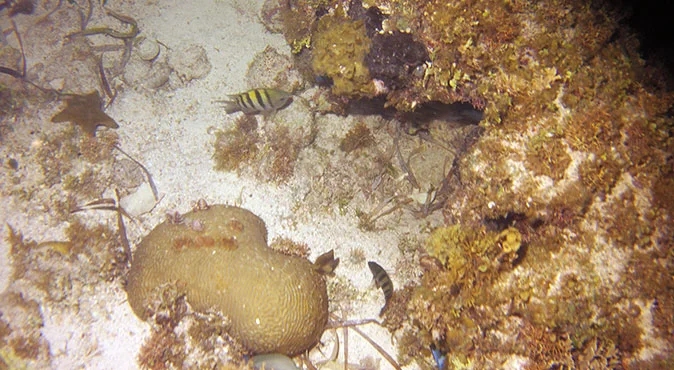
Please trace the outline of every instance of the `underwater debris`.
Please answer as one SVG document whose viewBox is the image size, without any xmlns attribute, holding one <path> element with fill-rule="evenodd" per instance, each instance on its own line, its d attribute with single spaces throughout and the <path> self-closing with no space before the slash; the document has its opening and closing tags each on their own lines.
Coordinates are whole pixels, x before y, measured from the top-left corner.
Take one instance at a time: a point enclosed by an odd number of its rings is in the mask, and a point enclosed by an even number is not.
<svg viewBox="0 0 674 370">
<path fill-rule="evenodd" d="M 81 31 L 73 33 L 69 36 L 74 36 L 79 35 L 88 36 L 92 35 L 103 34 L 114 38 L 127 40 L 128 39 L 134 39 L 140 32 L 136 20 L 128 16 L 116 12 L 106 8 L 106 14 L 113 17 L 123 23 L 130 25 L 130 28 L 128 32 L 121 32 L 108 27 L 97 27 L 87 28 Z"/>
<path fill-rule="evenodd" d="M 33 0 L 6 0 L 1 2 L 0 3 L 0 10 L 1 12 L 4 8 L 8 8 L 8 16 L 12 17 L 18 14 L 32 14 L 34 10 L 34 4 Z"/>
<path fill-rule="evenodd" d="M 79 95 L 75 94 L 69 95 L 65 95 L 66 106 L 63 110 L 52 117 L 51 121 L 55 123 L 66 122 L 70 122 L 80 126 L 84 132 L 94 137 L 98 127 L 103 126 L 115 129 L 119 127 L 115 120 L 102 111 L 102 100 L 97 90 L 93 92 L 85 95 Z"/>
</svg>

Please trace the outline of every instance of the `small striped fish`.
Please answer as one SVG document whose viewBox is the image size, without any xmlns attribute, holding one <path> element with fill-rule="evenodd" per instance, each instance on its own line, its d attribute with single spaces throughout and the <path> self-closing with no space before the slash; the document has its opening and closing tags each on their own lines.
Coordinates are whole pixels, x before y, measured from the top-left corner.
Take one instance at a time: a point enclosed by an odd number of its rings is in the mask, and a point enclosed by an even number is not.
<svg viewBox="0 0 674 370">
<path fill-rule="evenodd" d="M 241 93 L 232 95 L 228 95 L 229 100 L 218 100 L 214 102 L 223 103 L 225 111 L 229 114 L 240 111 L 246 114 L 270 113 L 282 108 L 288 104 L 292 97 L 291 94 L 281 90 L 266 88 L 258 88 Z"/>
<path fill-rule="evenodd" d="M 393 294 L 393 285 L 387 273 L 380 265 L 373 261 L 369 261 L 368 266 L 372 273 L 374 278 L 375 283 L 377 287 L 382 289 L 385 297 L 385 304 L 380 313 L 380 317 L 388 305 Z"/>
</svg>

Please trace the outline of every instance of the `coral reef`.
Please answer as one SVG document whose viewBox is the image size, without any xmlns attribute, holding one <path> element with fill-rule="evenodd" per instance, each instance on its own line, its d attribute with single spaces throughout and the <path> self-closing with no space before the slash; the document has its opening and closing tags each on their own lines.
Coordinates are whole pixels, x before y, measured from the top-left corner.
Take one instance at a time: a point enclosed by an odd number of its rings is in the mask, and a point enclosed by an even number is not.
<svg viewBox="0 0 674 370">
<path fill-rule="evenodd" d="M 374 1 L 293 2 L 287 9 L 279 2 L 276 20 L 289 43 L 308 39 L 297 58 L 298 68 L 304 68 L 311 59 L 314 74 L 330 76 L 335 82 L 326 98 L 337 104 L 327 107 L 338 113 L 354 99 L 382 93 L 387 105 L 400 112 L 415 110 L 429 102 L 466 102 L 484 112 L 480 124 L 483 130 L 458 154 L 445 181 L 444 213 L 447 226 L 436 231 L 429 239 L 429 255 L 440 260 L 439 266 L 431 262 L 408 305 L 411 333 L 402 334 L 403 355 L 427 354 L 430 343 L 451 351 L 448 360 L 456 365 L 495 368 L 519 355 L 530 368 L 599 365 L 609 368 L 637 368 L 671 362 L 672 283 L 665 275 L 672 270 L 672 204 L 665 191 L 672 182 L 672 95 L 664 72 L 640 58 L 638 39 L 620 27 L 620 10 L 605 4 L 589 5 L 581 1 L 501 2 L 490 0 L 446 2 Z M 346 55 L 351 57 L 331 67 L 349 66 L 347 77 L 362 76 L 349 81 L 337 80 L 321 62 L 326 50 L 316 39 L 330 35 L 326 25 L 336 34 L 351 26 L 350 36 L 333 43 L 332 59 Z M 518 252 L 499 259 L 499 234 L 514 227 L 523 241 Z M 366 79 L 383 81 L 385 86 L 369 91 Z M 368 51 L 357 49 L 352 40 L 367 38 Z M 362 212 L 365 226 L 378 217 Z M 381 24 L 363 15 L 381 13 Z M 372 157 L 370 168 L 378 169 L 378 161 Z M 523 338 L 526 345 L 515 343 L 512 338 Z M 400 56 L 399 64 L 387 62 Z"/>
<path fill-rule="evenodd" d="M 152 333 L 142 346 L 138 358 L 138 363 L 141 367 L 151 369 L 166 369 L 190 367 L 194 368 L 213 367 L 228 369 L 239 369 L 244 367 L 242 356 L 244 349 L 237 345 L 226 333 L 226 326 L 227 320 L 216 314 L 209 314 L 203 313 L 196 315 L 191 311 L 184 294 L 180 293 L 174 284 L 168 284 L 154 302 L 153 308 L 155 312 L 151 321 Z"/>
<path fill-rule="evenodd" d="M 333 81 L 332 92 L 336 95 L 343 95 L 349 97 L 369 97 L 375 95 L 376 90 L 365 61 L 365 57 L 370 48 L 371 41 L 367 36 L 364 21 L 354 21 L 348 18 L 342 8 L 338 7 L 333 14 L 326 15 L 318 21 L 317 28 L 312 38 L 312 65 L 315 75 L 328 77 Z"/>
<path fill-rule="evenodd" d="M 640 55 L 639 40 L 621 26 L 621 10 L 602 3 L 575 0 L 517 1 L 473 0 L 446 1 L 372 0 L 267 0 L 261 16 L 269 30 L 284 33 L 292 58 L 271 48 L 256 56 L 246 76 L 246 82 L 297 91 L 297 101 L 272 117 L 242 116 L 215 134 L 214 167 L 286 186 L 297 199 L 297 214 L 322 211 L 348 217 L 373 233 L 407 223 L 422 237 L 433 229 L 425 243 L 402 248 L 394 279 L 401 277 L 409 284 L 393 293 L 384 323 L 396 335 L 401 361 L 423 369 L 434 368 L 431 347 L 445 355 L 452 368 L 598 368 L 621 369 L 672 368 L 674 361 L 674 243 L 672 187 L 674 183 L 672 95 L 669 77 Z M 125 181 L 122 192 L 138 184 L 138 179 L 115 176 L 117 134 L 67 125 L 42 125 L 44 116 L 23 114 L 29 104 L 47 117 L 57 113 L 51 97 L 31 91 L 15 74 L 0 73 L 1 189 L 27 216 L 64 224 L 63 240 L 29 242 L 12 229 L 9 238 L 15 272 L 8 291 L 0 298 L 0 367 L 51 367 L 53 353 L 40 333 L 44 311 L 55 309 L 87 315 L 87 287 L 102 288 L 122 275 L 126 261 L 119 232 L 99 222 L 93 226 L 70 214 L 75 205 L 96 198 Z M 174 45 L 151 60 L 131 52 L 130 71 L 122 70 L 131 49 L 119 46 L 115 65 L 91 56 L 102 44 L 86 39 L 83 8 L 69 1 L 61 9 L 26 30 L 26 39 L 41 37 L 40 42 L 26 43 L 26 54 L 50 56 L 55 62 L 35 58 L 25 76 L 34 83 L 83 98 L 98 86 L 108 69 L 113 87 L 176 88 L 211 71 L 205 49 L 197 45 L 178 50 Z M 146 367 L 216 367 L 222 363 L 216 344 L 224 339 L 228 321 L 219 315 L 192 315 L 180 286 L 169 283 L 154 297 L 153 334 L 138 359 Z M 464 126 L 446 117 L 425 118 L 430 110 L 461 102 L 483 111 Z M 346 278 L 329 282 L 329 291 L 336 300 L 356 300 L 361 293 Z M 173 247 L 184 252 L 216 243 L 192 229 L 194 236 L 175 239 Z M 3 67 L 21 70 L 18 49 L 7 46 L 0 53 Z M 305 246 L 280 239 L 276 246 L 287 254 L 306 255 Z M 50 30 L 67 28 L 74 24 L 85 29 L 65 39 Z M 356 246 L 348 260 L 355 266 L 368 259 Z M 105 117 L 99 100 L 85 104 L 100 119 Z M 236 360 L 243 349 L 232 346 L 226 355 Z M 219 240 L 225 249 L 235 249 L 235 239 Z M 138 29 L 133 25 L 127 44 L 133 46 Z M 299 76 L 320 86 L 307 90 Z M 189 356 L 209 352 L 202 363 Z M 356 112 L 374 101 L 372 112 Z M 202 224 L 180 224 L 175 216 L 176 229 Z M 353 115 L 346 118 L 315 112 Z M 5 1 L 0 8 L 22 3 Z M 294 176 L 308 181 L 290 183 Z"/>
<path fill-rule="evenodd" d="M 517 229 L 509 228 L 499 232 L 491 232 L 484 229 L 467 228 L 457 225 L 436 229 L 427 240 L 427 249 L 430 257 L 438 259 L 444 268 L 434 269 L 424 274 L 421 286 L 415 289 L 408 306 L 411 318 L 418 321 L 423 336 L 434 340 L 443 351 L 451 349 L 452 353 L 462 353 L 471 349 L 477 336 L 483 335 L 478 329 L 484 320 L 497 320 L 493 317 L 485 318 L 478 308 L 494 299 L 488 288 L 500 274 L 511 269 L 521 246 L 521 235 Z"/>
<path fill-rule="evenodd" d="M 376 33 L 372 36 L 372 44 L 370 50 L 365 58 L 366 63 L 371 76 L 382 81 L 388 89 L 394 90 L 408 85 L 408 80 L 413 78 L 413 74 L 422 71 L 422 67 L 428 60 L 428 53 L 424 45 L 415 41 L 411 34 L 397 31 L 382 34 Z"/>
<path fill-rule="evenodd" d="M 215 137 L 213 158 L 215 162 L 215 169 L 223 171 L 243 171 L 243 165 L 255 158 L 258 152 L 257 144 L 260 138 L 257 132 L 258 123 L 255 116 L 243 114 L 235 121 L 233 129 L 227 130 L 219 130 L 214 132 Z"/>
</svg>

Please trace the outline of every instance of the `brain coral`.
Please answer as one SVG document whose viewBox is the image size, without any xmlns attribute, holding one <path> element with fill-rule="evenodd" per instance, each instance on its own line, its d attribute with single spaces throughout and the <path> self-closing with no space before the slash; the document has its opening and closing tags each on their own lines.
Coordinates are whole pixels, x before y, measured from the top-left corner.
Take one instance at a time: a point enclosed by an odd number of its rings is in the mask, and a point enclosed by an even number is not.
<svg viewBox="0 0 674 370">
<path fill-rule="evenodd" d="M 126 287 L 130 306 L 140 318 L 147 319 L 150 315 L 149 307 L 158 289 L 167 284 L 174 284 L 184 294 L 194 310 L 199 312 L 218 311 L 229 319 L 229 334 L 236 338 L 252 353 L 265 353 L 276 352 L 291 355 L 300 353 L 316 344 L 325 328 L 328 316 L 328 300 L 324 277 L 315 266 L 306 259 L 282 254 L 267 247 L 267 233 L 263 220 L 243 208 L 216 205 L 186 213 L 180 223 L 163 222 L 150 232 L 142 241 L 135 252 Z"/>
</svg>

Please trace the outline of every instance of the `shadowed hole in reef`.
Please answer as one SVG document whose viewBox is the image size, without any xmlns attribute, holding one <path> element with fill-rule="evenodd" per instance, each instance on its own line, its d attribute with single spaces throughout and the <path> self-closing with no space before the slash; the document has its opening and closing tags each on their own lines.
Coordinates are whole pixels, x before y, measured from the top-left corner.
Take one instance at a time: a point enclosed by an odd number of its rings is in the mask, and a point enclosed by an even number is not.
<svg viewBox="0 0 674 370">
<path fill-rule="evenodd" d="M 542 225 L 541 219 L 529 219 L 525 213 L 510 212 L 498 217 L 483 219 L 482 223 L 488 231 L 497 232 L 502 232 L 507 229 L 512 227 L 517 229 L 522 236 L 522 243 L 515 255 L 515 257 L 511 262 L 512 266 L 514 267 L 520 264 L 527 255 L 529 244 L 529 234 Z"/>
<path fill-rule="evenodd" d="M 425 217 L 444 207 L 451 194 L 461 187 L 458 168 L 459 160 L 479 138 L 483 130 L 478 124 L 484 114 L 467 103 L 447 104 L 431 102 L 418 106 L 414 112 L 400 112 L 392 108 L 385 107 L 385 98 L 351 101 L 344 113 L 358 121 L 342 140 L 340 147 L 351 160 L 358 161 L 365 157 L 370 158 L 370 167 L 365 171 L 354 171 L 359 175 L 360 187 L 371 205 L 370 209 L 359 213 L 364 229 L 375 227 L 374 221 L 399 209 L 407 211 L 417 218 Z M 373 143 L 369 148 L 361 149 L 359 143 Z M 361 153 L 352 155 L 357 150 L 365 150 Z"/>
<path fill-rule="evenodd" d="M 444 104 L 436 101 L 428 102 L 418 106 L 414 111 L 408 112 L 400 112 L 393 108 L 385 106 L 386 99 L 383 97 L 381 98 L 354 100 L 350 102 L 346 110 L 347 115 L 379 115 L 387 119 L 397 119 L 403 121 L 415 121 L 421 124 L 427 124 L 433 121 L 444 121 L 450 124 L 476 125 L 482 120 L 483 112 L 474 108 L 469 103 L 462 103 Z"/>
</svg>

